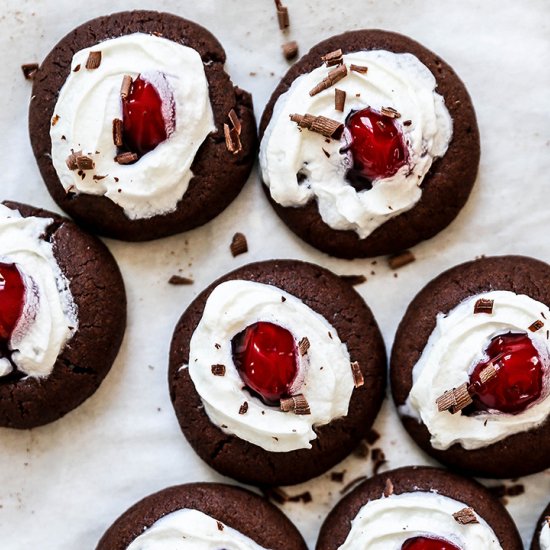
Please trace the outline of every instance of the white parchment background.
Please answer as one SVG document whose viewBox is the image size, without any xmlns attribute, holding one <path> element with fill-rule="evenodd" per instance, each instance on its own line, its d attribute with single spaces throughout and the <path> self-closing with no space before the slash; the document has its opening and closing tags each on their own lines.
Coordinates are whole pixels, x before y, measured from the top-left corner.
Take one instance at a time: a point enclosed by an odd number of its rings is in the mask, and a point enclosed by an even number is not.
<svg viewBox="0 0 550 550">
<path fill-rule="evenodd" d="M 468 204 L 450 228 L 414 250 L 418 261 L 400 270 L 396 279 L 381 258 L 374 267 L 369 260 L 346 261 L 329 258 L 298 241 L 268 207 L 255 172 L 236 201 L 216 220 L 190 233 L 143 245 L 107 241 L 119 263 L 127 286 L 129 309 L 127 333 L 118 359 L 98 392 L 84 405 L 55 424 L 30 431 L 0 430 L 0 549 L 91 550 L 110 522 L 136 500 L 165 486 L 188 481 L 222 479 L 195 456 L 180 432 L 169 399 L 166 377 L 168 349 L 172 330 L 180 314 L 199 291 L 220 274 L 251 261 L 282 257 L 314 261 L 338 273 L 367 274 L 368 282 L 357 288 L 375 313 L 389 348 L 397 325 L 408 303 L 425 283 L 448 267 L 482 254 L 524 253 L 550 262 L 550 3 L 543 0 L 517 1 L 487 0 L 345 1 L 287 0 L 291 18 L 290 38 L 298 40 L 302 54 L 322 38 L 354 28 L 381 28 L 406 33 L 445 58 L 465 81 L 476 107 L 482 140 L 480 176 Z M 27 134 L 27 109 L 31 85 L 22 78 L 20 64 L 42 60 L 58 40 L 82 21 L 111 12 L 139 8 L 155 8 L 180 14 L 206 26 L 220 39 L 228 54 L 227 67 L 235 83 L 252 92 L 258 118 L 273 88 L 288 68 L 279 50 L 284 38 L 277 27 L 272 0 L 203 0 L 191 1 L 51 0 L 0 0 L 0 50 L 2 57 L 0 127 L 0 196 L 56 210 L 36 169 Z M 309 490 L 315 499 L 309 504 L 286 504 L 284 508 L 313 547 L 321 521 L 338 498 L 342 486 L 323 477 L 289 490 L 291 494 Z M 389 467 L 431 463 L 410 441 L 397 419 L 392 404 L 387 400 L 375 426 L 383 436 L 375 445 L 385 450 Z M 550 471 L 520 480 L 527 487 L 526 495 L 510 498 L 508 506 L 528 544 L 538 515 L 550 497 Z M 347 469 L 345 481 L 371 472 L 371 463 L 351 457 L 335 470 Z M 233 259 L 227 246 L 234 231 L 245 232 L 251 252 Z M 166 281 L 179 270 L 196 281 L 192 287 L 173 287 Z"/>
</svg>

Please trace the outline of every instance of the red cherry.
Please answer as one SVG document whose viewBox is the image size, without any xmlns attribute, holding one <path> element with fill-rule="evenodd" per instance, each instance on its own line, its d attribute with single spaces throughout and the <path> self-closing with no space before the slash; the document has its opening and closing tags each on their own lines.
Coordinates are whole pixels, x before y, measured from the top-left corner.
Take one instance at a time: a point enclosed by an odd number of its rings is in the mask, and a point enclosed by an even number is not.
<svg viewBox="0 0 550 550">
<path fill-rule="evenodd" d="M 287 396 L 298 372 L 296 344 L 293 335 L 287 330 L 270 322 L 259 322 L 249 326 L 243 331 L 235 336 L 232 341 L 233 360 L 243 380 L 248 388 L 259 394 L 264 401 L 270 404 L 277 404 L 281 397 Z"/>
<path fill-rule="evenodd" d="M 175 115 L 173 104 L 173 97 L 162 98 L 156 87 L 149 81 L 139 76 L 132 83 L 128 96 L 122 101 L 123 115 L 123 140 L 125 148 L 141 157 L 156 147 L 169 137 L 167 128 L 173 128 Z M 171 103 L 171 120 L 165 120 L 163 105 L 163 100 Z M 159 73 L 161 78 L 165 76 Z"/>
<path fill-rule="evenodd" d="M 400 550 L 462 550 L 458 546 L 442 538 L 427 536 L 419 536 L 408 539 L 404 542 Z"/>
<path fill-rule="evenodd" d="M 408 149 L 404 141 L 402 133 L 395 120 L 368 107 L 359 111 L 353 112 L 347 117 L 345 135 L 348 146 L 344 149 L 351 152 L 353 167 L 348 172 L 347 177 L 356 189 L 370 189 L 374 180 L 393 176 L 408 161 Z"/>
<path fill-rule="evenodd" d="M 486 350 L 489 360 L 478 363 L 469 378 L 475 392 L 474 401 L 477 407 L 483 410 L 492 409 L 507 413 L 515 413 L 523 411 L 528 405 L 539 398 L 542 392 L 543 372 L 543 365 L 540 357 L 530 338 L 525 334 L 518 334 L 508 333 L 494 337 Z M 491 361 L 497 369 L 497 374 L 482 385 L 478 377 L 482 370 L 489 365 Z"/>
<path fill-rule="evenodd" d="M 25 296 L 25 287 L 22 276 L 15 264 L 0 263 L 0 343 L 4 345 L 8 343 L 23 311 Z"/>
</svg>

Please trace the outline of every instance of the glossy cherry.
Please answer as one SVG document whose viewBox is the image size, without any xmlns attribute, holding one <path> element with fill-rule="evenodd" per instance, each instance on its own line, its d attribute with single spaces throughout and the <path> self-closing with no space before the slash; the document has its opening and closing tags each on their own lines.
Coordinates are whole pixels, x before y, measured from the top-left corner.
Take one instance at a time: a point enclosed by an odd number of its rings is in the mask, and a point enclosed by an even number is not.
<svg viewBox="0 0 550 550">
<path fill-rule="evenodd" d="M 476 365 L 470 377 L 470 381 L 475 392 L 474 401 L 477 407 L 483 409 L 493 409 L 507 413 L 517 413 L 522 411 L 531 403 L 539 398 L 542 392 L 543 372 L 543 365 L 538 352 L 527 334 L 508 333 L 494 337 L 486 350 L 488 359 Z M 497 374 L 482 385 L 479 379 L 480 372 L 492 361 L 497 369 Z"/>
<path fill-rule="evenodd" d="M 0 263 L 0 343 L 4 345 L 8 343 L 23 311 L 25 296 L 25 287 L 22 275 L 15 264 Z"/>
<path fill-rule="evenodd" d="M 174 120 L 173 97 L 162 98 L 158 89 L 149 81 L 139 76 L 132 83 L 128 96 L 122 101 L 123 115 L 123 139 L 125 150 L 136 153 L 140 157 L 154 149 L 168 137 L 168 127 L 174 127 Z M 170 102 L 169 109 L 163 108 L 163 101 Z M 165 113 L 170 113 L 171 120 L 165 120 Z M 165 78 L 161 74 L 159 78 Z"/>
<path fill-rule="evenodd" d="M 296 345 L 293 335 L 287 330 L 275 324 L 267 322 L 259 322 L 249 326 L 233 338 L 232 342 L 233 360 L 246 386 L 261 397 L 266 402 L 270 404 L 277 404 L 281 397 L 289 396 L 289 391 L 296 377 L 298 370 Z"/>
<path fill-rule="evenodd" d="M 408 161 L 408 150 L 401 131 L 396 120 L 385 116 L 369 107 L 351 113 L 346 120 L 345 136 L 347 144 L 344 150 L 351 153 L 353 166 L 348 172 L 347 176 L 349 180 L 358 190 L 371 188 L 374 180 L 393 176 Z"/>
<path fill-rule="evenodd" d="M 400 550 L 461 550 L 459 547 L 445 539 L 437 537 L 425 536 L 419 536 L 408 539 L 404 542 Z"/>
</svg>

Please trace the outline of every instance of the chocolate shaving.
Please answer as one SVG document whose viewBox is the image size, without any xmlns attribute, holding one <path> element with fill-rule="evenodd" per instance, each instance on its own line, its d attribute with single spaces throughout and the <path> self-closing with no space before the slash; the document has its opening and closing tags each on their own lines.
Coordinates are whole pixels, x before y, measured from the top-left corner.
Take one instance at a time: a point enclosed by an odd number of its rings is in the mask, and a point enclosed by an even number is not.
<svg viewBox="0 0 550 550">
<path fill-rule="evenodd" d="M 460 411 L 464 408 L 472 403 L 473 401 L 469 392 L 468 385 L 469 384 L 465 383 L 456 388 L 445 391 L 441 396 L 437 398 L 436 402 L 439 412 L 448 411 L 454 414 Z"/>
<path fill-rule="evenodd" d="M 242 149 L 242 145 L 239 134 L 240 128 L 240 122 L 239 125 L 239 132 L 234 125 L 231 129 L 228 124 L 224 123 L 224 134 L 226 147 L 229 152 L 233 154 L 238 154 Z"/>
<path fill-rule="evenodd" d="M 345 281 L 349 284 L 353 286 L 356 286 L 364 283 L 368 280 L 367 279 L 364 275 L 340 275 L 340 279 L 344 280 Z"/>
<path fill-rule="evenodd" d="M 343 90 L 336 88 L 335 91 L 335 110 L 340 111 L 338 112 L 343 112 L 344 110 L 346 98 L 346 92 Z"/>
<path fill-rule="evenodd" d="M 378 448 L 374 448 L 371 452 L 371 458 L 373 462 L 373 473 L 374 475 L 378 474 L 379 470 L 387 461 L 384 453 L 382 449 Z"/>
<path fill-rule="evenodd" d="M 115 118 L 112 122 L 112 129 L 113 141 L 116 147 L 121 147 L 123 144 L 123 123 L 121 119 Z"/>
<path fill-rule="evenodd" d="M 240 136 L 242 128 L 241 123 L 234 109 L 231 109 L 228 114 L 228 117 L 233 127 L 239 136 Z"/>
<path fill-rule="evenodd" d="M 308 402 L 307 401 L 303 394 L 299 394 L 286 398 L 281 398 L 280 403 L 280 407 L 283 412 L 292 412 L 297 415 L 307 415 L 311 414 Z"/>
<path fill-rule="evenodd" d="M 309 93 L 310 96 L 314 96 L 322 91 L 327 89 L 331 87 L 347 75 L 347 66 L 343 64 L 330 71 L 326 77 L 312 89 Z"/>
<path fill-rule="evenodd" d="M 323 56 L 321 56 L 321 60 L 325 63 L 327 67 L 329 67 L 342 64 L 343 60 L 343 53 L 341 49 L 338 49 L 327 54 Z"/>
<path fill-rule="evenodd" d="M 55 126 L 59 120 L 60 118 L 60 116 L 56 114 L 52 117 L 51 124 L 53 126 Z"/>
<path fill-rule="evenodd" d="M 124 100 L 128 97 L 132 84 L 132 77 L 129 75 L 125 75 L 123 78 L 121 86 L 120 95 L 123 100 Z"/>
<path fill-rule="evenodd" d="M 367 476 L 363 475 L 352 480 L 347 484 L 340 490 L 340 494 L 343 494 L 347 492 L 353 488 L 358 485 L 363 481 L 367 479 Z"/>
<path fill-rule="evenodd" d="M 469 507 L 466 507 L 452 514 L 453 518 L 459 523 L 463 525 L 478 523 L 479 522 L 475 514 L 473 509 Z"/>
<path fill-rule="evenodd" d="M 37 63 L 29 63 L 27 64 L 23 64 L 21 67 L 25 79 L 29 80 L 33 80 L 39 68 L 39 64 Z"/>
<path fill-rule="evenodd" d="M 308 503 L 312 501 L 313 500 L 310 492 L 309 491 L 305 491 L 305 492 L 297 494 L 298 495 L 289 496 L 288 501 L 291 502 L 299 502 Z"/>
<path fill-rule="evenodd" d="M 364 385 L 364 378 L 361 370 L 360 365 L 357 361 L 353 361 L 351 364 L 351 368 L 354 381 L 354 385 L 356 389 Z"/>
<path fill-rule="evenodd" d="M 178 275 L 172 275 L 168 281 L 169 284 L 176 285 L 190 285 L 194 283 L 193 279 Z"/>
<path fill-rule="evenodd" d="M 497 370 L 492 362 L 491 362 L 480 372 L 479 377 L 479 381 L 481 384 L 485 384 L 486 382 L 492 378 L 497 375 Z"/>
<path fill-rule="evenodd" d="M 354 64 L 350 64 L 350 71 L 353 71 L 359 73 L 366 74 L 368 71 L 368 67 L 364 66 L 356 65 Z"/>
<path fill-rule="evenodd" d="M 247 411 L 249 406 L 247 401 L 246 401 L 240 406 L 239 410 L 239 414 L 241 415 L 246 414 Z"/>
<path fill-rule="evenodd" d="M 388 262 L 391 269 L 398 269 L 414 261 L 415 261 L 415 256 L 411 251 L 407 250 L 399 254 L 389 257 Z"/>
<path fill-rule="evenodd" d="M 384 497 L 388 497 L 392 495 L 394 491 L 394 487 L 392 482 L 390 478 L 387 478 L 383 494 Z"/>
<path fill-rule="evenodd" d="M 314 116 L 310 114 L 301 115 L 297 114 L 293 114 L 289 116 L 293 122 L 297 123 L 299 127 L 305 128 L 311 131 L 322 135 L 329 138 L 340 139 L 344 128 L 343 124 L 335 120 L 322 116 Z"/>
<path fill-rule="evenodd" d="M 276 7 L 277 11 L 277 15 L 280 29 L 283 30 L 289 27 L 289 19 L 288 8 L 285 6 L 283 6 L 280 0 L 275 0 Z"/>
<path fill-rule="evenodd" d="M 88 56 L 85 67 L 89 70 L 93 70 L 98 68 L 100 66 L 102 58 L 102 54 L 101 51 L 91 51 Z"/>
<path fill-rule="evenodd" d="M 231 254 L 235 257 L 248 251 L 248 247 L 246 238 L 244 233 L 236 232 L 233 237 L 230 246 Z"/>
<path fill-rule="evenodd" d="M 371 445 L 375 443 L 381 436 L 380 435 L 376 430 L 372 429 L 368 432 L 368 433 L 366 437 L 367 442 Z"/>
<path fill-rule="evenodd" d="M 118 154 L 114 159 L 115 161 L 116 162 L 121 165 L 127 165 L 132 163 L 138 160 L 138 156 L 136 153 L 128 152 Z"/>
<path fill-rule="evenodd" d="M 411 120 L 407 120 L 403 122 L 403 126 L 409 126 L 413 123 L 412 122 Z"/>
<path fill-rule="evenodd" d="M 217 521 L 217 527 L 219 531 L 223 531 L 224 529 L 224 525 L 219 521 Z"/>
<path fill-rule="evenodd" d="M 474 314 L 481 314 L 479 313 L 492 314 L 493 312 L 494 300 L 490 299 L 481 298 L 476 301 L 474 308 Z"/>
<path fill-rule="evenodd" d="M 213 375 L 218 376 L 224 376 L 225 374 L 226 369 L 225 365 L 221 364 L 215 364 L 211 366 L 211 371 Z"/>
<path fill-rule="evenodd" d="M 81 155 L 77 155 L 75 159 L 76 167 L 79 170 L 92 170 L 95 166 L 95 164 L 92 158 L 85 155 L 79 154 Z"/>
<path fill-rule="evenodd" d="M 396 119 L 401 117 L 401 114 L 395 109 L 391 107 L 382 107 L 381 110 L 381 114 L 387 118 Z"/>
<path fill-rule="evenodd" d="M 81 67 L 80 63 L 79 65 L 78 63 L 73 70 L 73 72 L 77 72 L 80 71 Z"/>
<path fill-rule="evenodd" d="M 342 483 L 344 478 L 345 473 L 345 469 L 344 471 L 338 472 L 331 472 L 331 476 L 330 477 L 332 482 Z"/>
<path fill-rule="evenodd" d="M 291 60 L 298 56 L 298 45 L 296 41 L 291 41 L 282 45 L 282 49 L 285 59 L 290 61 Z"/>
<path fill-rule="evenodd" d="M 92 177 L 93 180 L 95 181 L 99 181 L 106 178 L 108 176 L 104 175 L 95 175 L 95 173 Z"/>
<path fill-rule="evenodd" d="M 544 325 L 544 324 L 541 320 L 537 320 L 531 324 L 528 328 L 531 332 L 536 332 L 541 329 Z"/>
<path fill-rule="evenodd" d="M 298 350 L 300 355 L 302 356 L 306 355 L 310 347 L 310 342 L 308 338 L 307 337 L 303 337 L 300 341 L 298 345 Z"/>
</svg>

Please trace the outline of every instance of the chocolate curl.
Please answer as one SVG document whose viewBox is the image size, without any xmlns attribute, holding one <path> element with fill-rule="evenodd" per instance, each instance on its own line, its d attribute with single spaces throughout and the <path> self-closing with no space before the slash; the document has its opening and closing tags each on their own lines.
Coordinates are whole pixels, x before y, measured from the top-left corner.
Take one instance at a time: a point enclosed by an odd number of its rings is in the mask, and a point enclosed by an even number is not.
<svg viewBox="0 0 550 550">
<path fill-rule="evenodd" d="M 354 381 L 354 388 L 358 388 L 364 385 L 364 378 L 361 370 L 360 365 L 357 361 L 355 361 L 351 363 L 351 368 Z"/>
<path fill-rule="evenodd" d="M 452 514 L 454 519 L 459 523 L 463 525 L 479 523 L 479 522 L 475 514 L 473 509 L 469 507 L 466 507 Z"/>
<path fill-rule="evenodd" d="M 329 138 L 340 139 L 344 128 L 343 124 L 335 120 L 322 116 L 314 116 L 310 114 L 301 115 L 299 114 L 290 114 L 290 119 L 301 127 L 320 134 Z"/>
<path fill-rule="evenodd" d="M 310 347 L 310 342 L 308 338 L 307 337 L 303 337 L 300 341 L 298 345 L 298 350 L 300 355 L 302 356 L 306 355 Z"/>
<path fill-rule="evenodd" d="M 384 491 L 383 492 L 384 497 L 388 497 L 392 495 L 394 491 L 394 487 L 392 482 L 390 478 L 387 478 Z"/>
<path fill-rule="evenodd" d="M 322 91 L 331 87 L 347 75 L 347 68 L 345 64 L 341 64 L 336 68 L 328 73 L 327 77 L 326 77 L 309 92 L 309 96 L 314 96 Z"/>
<path fill-rule="evenodd" d="M 289 19 L 288 8 L 285 6 L 283 6 L 280 0 L 275 0 L 276 7 L 277 11 L 277 15 L 280 29 L 283 30 L 289 27 Z"/>
<path fill-rule="evenodd" d="M 131 88 L 132 82 L 133 81 L 131 76 L 126 74 L 123 78 L 121 85 L 120 95 L 123 100 L 127 98 L 129 94 Z"/>
<path fill-rule="evenodd" d="M 341 49 L 338 49 L 327 54 L 321 57 L 321 60 L 325 63 L 327 67 L 329 67 L 342 64 L 343 60 L 343 53 Z"/>
<path fill-rule="evenodd" d="M 389 118 L 396 119 L 401 117 L 401 114 L 395 109 L 391 107 L 382 107 L 381 110 L 381 114 L 386 117 Z"/>
<path fill-rule="evenodd" d="M 303 394 L 298 394 L 287 398 L 281 398 L 280 403 L 280 407 L 283 412 L 293 412 L 297 415 L 307 415 L 311 414 L 308 402 Z"/>
<path fill-rule="evenodd" d="M 102 58 L 102 54 L 101 51 L 91 51 L 87 59 L 85 67 L 89 70 L 93 70 L 98 68 L 100 66 Z"/>
<path fill-rule="evenodd" d="M 230 245 L 230 250 L 233 257 L 235 257 L 248 251 L 248 246 L 246 236 L 242 233 L 238 232 L 233 235 L 232 241 Z"/>
<path fill-rule="evenodd" d="M 445 391 L 436 401 L 439 412 L 448 411 L 454 414 L 460 411 L 473 402 L 468 388 L 468 384 L 464 383 L 457 388 Z"/>
<path fill-rule="evenodd" d="M 342 112 L 344 111 L 345 104 L 346 98 L 346 92 L 343 90 L 336 88 L 335 91 L 335 110 Z"/>
<path fill-rule="evenodd" d="M 483 313 L 488 314 L 492 314 L 494 305 L 494 300 L 490 299 L 481 298 L 476 301 L 474 308 L 474 314 L 478 314 Z"/>
</svg>

